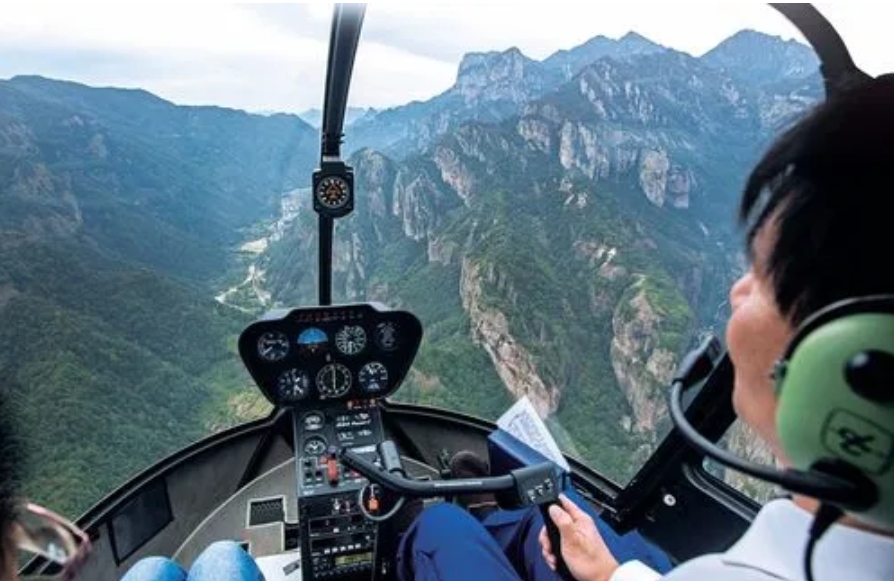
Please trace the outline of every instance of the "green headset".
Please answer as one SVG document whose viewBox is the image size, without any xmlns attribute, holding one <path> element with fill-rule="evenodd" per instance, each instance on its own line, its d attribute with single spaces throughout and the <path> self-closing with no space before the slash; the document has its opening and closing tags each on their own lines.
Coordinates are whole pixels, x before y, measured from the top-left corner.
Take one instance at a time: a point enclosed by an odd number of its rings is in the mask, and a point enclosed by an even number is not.
<svg viewBox="0 0 894 581">
<path fill-rule="evenodd" d="M 682 398 L 684 391 L 702 381 L 729 354 L 722 354 L 719 340 L 712 335 L 684 358 L 673 381 L 669 404 L 670 414 L 677 430 L 696 448 L 709 457 L 735 470 L 781 486 L 791 492 L 816 498 L 821 503 L 810 527 L 804 554 L 804 568 L 806 581 L 813 581 L 812 555 L 818 539 L 845 513 L 859 521 L 885 531 L 894 531 L 894 294 L 844 299 L 817 311 L 800 325 L 773 371 L 777 396 L 776 426 L 782 450 L 791 466 L 780 469 L 751 462 L 721 448 L 701 435 L 689 422 L 683 411 Z"/>
<path fill-rule="evenodd" d="M 676 427 L 687 440 L 706 455 L 731 468 L 760 479 L 777 484 L 794 493 L 807 495 L 847 513 L 862 522 L 883 530 L 894 531 L 894 295 L 879 295 L 846 299 L 832 304 L 811 315 L 797 329 L 773 372 L 778 400 L 776 426 L 782 448 L 790 466 L 782 470 L 751 462 L 721 448 L 701 435 L 689 422 L 683 411 L 682 398 L 684 391 L 702 380 L 715 367 L 721 349 L 717 337 L 711 336 L 684 358 L 673 381 L 670 397 L 670 415 Z"/>
<path fill-rule="evenodd" d="M 867 524 L 886 530 L 894 530 L 894 295 L 855 298 L 839 301 L 813 314 L 799 327 L 774 371 L 778 401 L 776 420 L 781 446 L 793 469 L 808 473 L 828 474 L 854 482 L 857 486 L 850 494 L 859 498 L 842 499 L 824 498 L 823 491 L 804 491 L 812 496 L 838 504 L 855 518 Z"/>
<path fill-rule="evenodd" d="M 799 326 L 773 372 L 778 402 L 776 425 L 782 449 L 791 466 L 782 470 L 749 462 L 715 445 L 696 431 L 683 414 L 682 392 L 703 379 L 714 368 L 721 351 L 719 340 L 712 336 L 684 358 L 673 381 L 669 406 L 671 418 L 682 435 L 704 454 L 736 470 L 779 485 L 791 492 L 812 496 L 830 508 L 810 536 L 816 537 L 836 519 L 835 511 L 845 511 L 860 521 L 886 531 L 894 531 L 894 294 L 850 298 L 833 303 L 811 315 Z M 827 99 L 872 82 L 874 78 L 857 68 L 838 33 L 811 4 L 771 4 L 800 30 L 819 56 Z"/>
</svg>

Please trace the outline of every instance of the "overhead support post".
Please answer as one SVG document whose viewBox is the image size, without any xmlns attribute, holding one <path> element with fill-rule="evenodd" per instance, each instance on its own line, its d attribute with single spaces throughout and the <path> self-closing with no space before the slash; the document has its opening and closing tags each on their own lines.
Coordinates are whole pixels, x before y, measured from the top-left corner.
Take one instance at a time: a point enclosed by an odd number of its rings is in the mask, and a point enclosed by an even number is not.
<svg viewBox="0 0 894 581">
<path fill-rule="evenodd" d="M 331 30 L 321 132 L 321 152 L 319 168 L 312 175 L 314 210 L 318 213 L 319 237 L 319 305 L 328 305 L 332 304 L 332 253 L 334 230 L 334 220 L 350 214 L 354 206 L 354 187 L 353 170 L 341 159 L 341 148 L 345 115 L 351 78 L 365 11 L 365 4 L 336 4 L 334 11 Z"/>
</svg>

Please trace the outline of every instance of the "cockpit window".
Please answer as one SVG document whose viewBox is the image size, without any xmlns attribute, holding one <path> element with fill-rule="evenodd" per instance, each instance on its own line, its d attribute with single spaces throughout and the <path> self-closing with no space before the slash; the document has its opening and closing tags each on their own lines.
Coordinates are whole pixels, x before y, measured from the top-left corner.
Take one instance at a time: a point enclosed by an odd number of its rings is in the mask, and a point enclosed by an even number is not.
<svg viewBox="0 0 894 581">
<path fill-rule="evenodd" d="M 623 486 L 669 430 L 665 390 L 679 356 L 705 332 L 723 332 L 729 286 L 745 265 L 734 213 L 744 176 L 771 136 L 823 96 L 815 55 L 784 19 L 767 6 L 732 7 L 707 13 L 696 5 L 638 7 L 594 5 L 571 18 L 567 10 L 490 7 L 369 7 L 358 52 L 342 151 L 356 178 L 355 211 L 335 224 L 332 282 L 333 302 L 377 302 L 414 313 L 423 325 L 422 347 L 394 399 L 495 420 L 521 396 L 531 401 L 564 451 Z M 318 302 L 318 222 L 312 204 L 311 175 L 319 160 L 322 97 L 331 11 L 308 6 L 92 7 L 61 4 L 52 11 L 25 5 L 4 8 L 0 24 L 0 285 L 0 389 L 9 393 L 34 461 L 28 496 L 74 517 L 151 464 L 201 438 L 270 413 L 271 408 L 238 360 L 237 336 L 249 323 L 271 309 Z M 257 347 L 276 362 L 299 339 L 270 334 Z M 298 372 L 284 383 L 294 394 L 310 385 Z"/>
</svg>

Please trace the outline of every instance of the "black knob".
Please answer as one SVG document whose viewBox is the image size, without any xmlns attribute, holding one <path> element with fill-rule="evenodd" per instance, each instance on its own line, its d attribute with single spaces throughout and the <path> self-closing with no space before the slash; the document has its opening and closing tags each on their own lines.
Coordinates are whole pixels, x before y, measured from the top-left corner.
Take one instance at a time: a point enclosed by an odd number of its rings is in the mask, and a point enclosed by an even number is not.
<svg viewBox="0 0 894 581">
<path fill-rule="evenodd" d="M 887 403 L 894 402 L 894 354 L 885 351 L 875 350 L 866 350 L 858 353 L 850 358 L 846 364 L 845 373 L 846 380 L 855 393 L 867 399 L 881 403 Z"/>
</svg>

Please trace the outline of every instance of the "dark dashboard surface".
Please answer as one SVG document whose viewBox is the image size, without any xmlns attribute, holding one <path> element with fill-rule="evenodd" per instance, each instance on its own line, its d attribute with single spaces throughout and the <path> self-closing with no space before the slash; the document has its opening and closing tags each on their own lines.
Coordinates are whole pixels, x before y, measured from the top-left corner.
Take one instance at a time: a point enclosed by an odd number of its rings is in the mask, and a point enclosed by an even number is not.
<svg viewBox="0 0 894 581">
<path fill-rule="evenodd" d="M 394 392 L 404 379 L 414 359 L 422 337 L 422 328 L 418 319 L 409 312 L 392 310 L 382 305 L 366 303 L 272 311 L 246 328 L 239 337 L 240 355 L 250 374 L 266 397 L 274 404 L 305 408 L 323 403 L 384 397 Z"/>
</svg>

